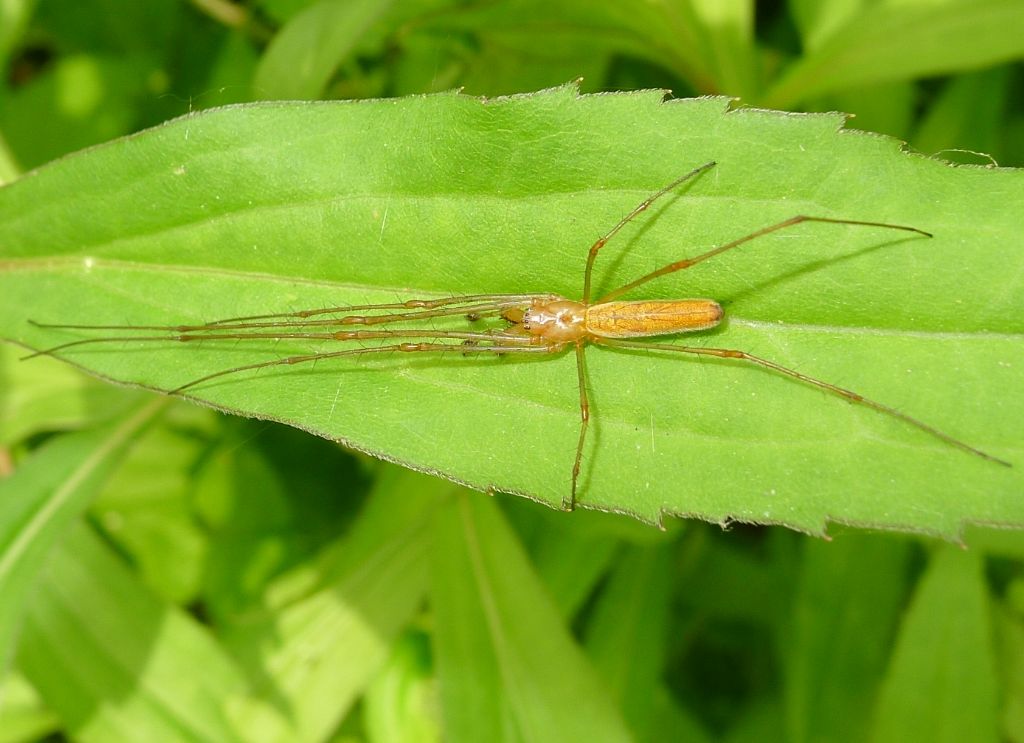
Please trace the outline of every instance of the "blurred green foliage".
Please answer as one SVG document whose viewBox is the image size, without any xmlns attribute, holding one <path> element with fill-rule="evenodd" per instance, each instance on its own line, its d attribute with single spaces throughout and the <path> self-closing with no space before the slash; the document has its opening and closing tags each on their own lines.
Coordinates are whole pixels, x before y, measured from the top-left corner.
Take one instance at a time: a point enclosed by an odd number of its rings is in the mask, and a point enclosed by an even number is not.
<svg viewBox="0 0 1024 743">
<path fill-rule="evenodd" d="M 830 542 L 769 528 L 673 522 L 664 533 L 606 513 L 564 514 L 521 500 L 463 492 L 450 484 L 375 462 L 294 430 L 115 389 L 46 359 L 16 372 L 18 350 L 0 347 L 0 743 L 46 739 L 112 741 L 711 740 L 740 741 L 1024 741 L 1024 537 L 973 527 L 963 536 L 968 547 L 834 528 Z M 474 96 L 521 92 L 560 84 L 580 76 L 585 91 L 670 87 L 678 97 L 714 93 L 790 110 L 849 110 L 856 125 L 906 140 L 926 154 L 953 149 L 985 153 L 1003 166 L 1024 164 L 1024 4 L 1018 0 L 7 0 L 0 3 L 0 179 L 9 181 L 51 159 L 167 120 L 169 117 L 235 101 L 400 96 L 463 87 Z M 943 157 L 988 165 L 979 153 L 943 153 Z M 1021 242 L 1005 246 L 1008 266 L 1020 264 Z"/>
</svg>

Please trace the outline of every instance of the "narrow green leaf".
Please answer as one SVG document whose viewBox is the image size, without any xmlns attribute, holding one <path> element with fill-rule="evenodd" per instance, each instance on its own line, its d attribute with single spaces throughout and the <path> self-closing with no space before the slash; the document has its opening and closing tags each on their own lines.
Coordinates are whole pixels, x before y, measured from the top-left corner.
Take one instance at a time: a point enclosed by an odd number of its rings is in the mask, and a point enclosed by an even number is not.
<svg viewBox="0 0 1024 743">
<path fill-rule="evenodd" d="M 716 91 L 745 98 L 757 95 L 760 91 L 758 48 L 755 42 L 755 3 L 751 0 L 691 0 L 694 14 L 699 23 L 697 27 L 704 41 L 706 50 L 703 55 L 711 69 Z M 685 3 L 679 3 L 675 7 L 683 7 Z"/>
<path fill-rule="evenodd" d="M 805 741 L 857 742 L 868 740 L 869 722 L 863 711 L 871 708 L 883 675 L 904 598 L 908 543 L 903 540 L 851 533 L 829 542 L 804 541 L 801 570 L 791 613 L 793 624 L 785 658 L 786 685 L 787 740 L 797 743 Z"/>
<path fill-rule="evenodd" d="M 257 68 L 253 86 L 261 99 L 317 99 L 340 64 L 350 55 L 361 38 L 378 18 L 387 12 L 391 5 L 390 0 L 320 0 L 307 8 L 293 19 L 274 38 Z"/>
<path fill-rule="evenodd" d="M 690 338 L 694 345 L 744 349 L 887 403 L 1018 465 L 1012 469 L 982 460 L 890 417 L 747 364 L 666 353 L 588 349 L 592 423 L 580 483 L 579 504 L 658 521 L 666 513 L 787 525 L 819 534 L 829 520 L 955 535 L 965 520 L 1024 524 L 1024 454 L 1018 421 L 1024 418 L 1024 377 L 1016 366 L 1024 336 L 1024 285 L 1014 279 L 1023 254 L 1016 204 L 1024 202 L 1024 173 L 959 167 L 902 153 L 894 140 L 839 131 L 841 116 L 728 110 L 720 98 L 664 102 L 657 92 L 582 97 L 568 88 L 487 102 L 452 94 L 387 101 L 235 107 L 190 117 L 54 164 L 0 192 L 0 335 L 38 349 L 91 335 L 33 327 L 27 321 L 149 324 L 199 322 L 240 315 L 428 296 L 530 291 L 579 297 L 587 247 L 646 196 L 696 165 L 715 159 L 720 164 L 624 229 L 600 255 L 594 281 L 601 293 L 653 269 L 800 213 L 900 223 L 934 232 L 933 240 L 878 229 L 809 224 L 773 234 L 692 269 L 640 288 L 633 298 L 707 296 L 723 301 L 729 319 L 722 328 Z M 188 396 L 228 411 L 280 420 L 382 457 L 483 489 L 495 488 L 557 505 L 567 501 L 580 416 L 573 355 L 480 359 L 455 352 L 444 357 L 399 353 L 240 373 L 188 389 Z M 63 357 L 109 379 L 166 390 L 226 367 L 339 348 L 336 342 L 121 343 L 68 348 Z"/>
<path fill-rule="evenodd" d="M 279 740 L 297 743 L 323 741 L 330 735 L 388 658 L 391 644 L 421 605 L 427 585 L 428 528 L 438 501 L 449 495 L 452 486 L 392 467 L 384 470 L 365 509 L 346 538 L 338 541 L 321 559 L 277 580 L 268 593 L 265 612 L 246 616 L 226 634 L 229 645 L 265 683 L 257 691 L 269 705 L 287 704 L 291 729 L 279 738 L 263 735 L 251 740 Z M 237 714 L 248 716 L 242 706 Z"/>
<path fill-rule="evenodd" d="M 900 632 L 876 712 L 873 741 L 908 743 L 951 743 L 967 740 L 982 743 L 999 740 L 997 718 L 997 683 L 994 664 L 991 621 L 981 558 L 977 553 L 966 552 L 951 545 L 938 548 L 917 590 Z"/>
<path fill-rule="evenodd" d="M 637 739 L 658 739 L 691 740 L 671 731 L 652 728 L 664 667 L 669 656 L 668 644 L 673 575 L 671 543 L 651 547 L 632 547 L 621 555 L 588 619 L 585 635 L 585 649 L 614 696 Z M 687 728 L 700 728 L 692 722 Z"/>
<path fill-rule="evenodd" d="M 436 624 L 434 633 L 446 739 L 453 741 L 610 741 L 631 739 L 617 708 L 602 687 L 599 678 L 569 634 L 556 607 L 533 570 L 520 544 L 492 501 L 462 493 L 450 507 L 439 511 L 433 533 L 431 592 Z"/>
<path fill-rule="evenodd" d="M 840 25 L 830 18 L 831 35 L 792 66 L 767 93 L 762 102 L 771 107 L 789 108 L 818 95 L 853 87 L 977 69 L 1024 56 L 1024 5 L 1017 0 L 946 0 L 926 3 L 870 3 L 860 12 L 838 15 L 846 21 Z"/>
<path fill-rule="evenodd" d="M 790 15 L 799 32 L 804 49 L 813 50 L 835 33 L 852 17 L 861 12 L 869 0 L 790 0 L 787 4 Z"/>
<path fill-rule="evenodd" d="M 0 668 L 4 665 L 15 640 L 27 597 L 41 569 L 50 561 L 53 548 L 86 507 L 135 435 L 165 406 L 163 401 L 154 400 L 145 403 L 130 415 L 102 427 L 56 437 L 39 449 L 10 476 L 0 481 L 0 597 Z"/>
<path fill-rule="evenodd" d="M 45 578 L 36 586 L 19 646 L 19 666 L 49 706 L 62 720 L 69 735 L 78 741 L 102 743 L 137 741 L 207 741 L 219 743 L 241 740 L 228 723 L 225 712 L 227 701 L 246 692 L 245 679 L 224 652 L 193 619 L 155 599 L 130 573 L 107 546 L 83 526 L 77 526 L 51 555 Z"/>
</svg>

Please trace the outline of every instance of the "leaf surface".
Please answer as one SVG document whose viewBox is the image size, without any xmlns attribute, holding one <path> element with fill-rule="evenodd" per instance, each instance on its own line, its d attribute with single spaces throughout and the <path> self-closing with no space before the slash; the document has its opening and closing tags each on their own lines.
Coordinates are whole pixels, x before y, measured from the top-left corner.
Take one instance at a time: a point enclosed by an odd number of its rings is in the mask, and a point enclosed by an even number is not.
<svg viewBox="0 0 1024 743">
<path fill-rule="evenodd" d="M 1024 176 L 1018 171 L 960 167 L 905 153 L 895 140 L 841 130 L 843 117 L 728 109 L 726 99 L 663 101 L 661 92 L 583 96 L 571 87 L 491 101 L 451 94 L 380 101 L 231 107 L 191 116 L 55 163 L 0 191 L 0 335 L 35 349 L 89 336 L 87 332 L 33 328 L 28 322 L 175 324 L 294 309 L 478 293 L 554 292 L 578 299 L 587 247 L 646 196 L 695 166 L 715 159 L 719 165 L 656 205 L 610 241 L 597 264 L 595 290 L 608 291 L 669 261 L 692 255 L 799 213 L 908 224 L 936 234 L 932 240 L 881 229 L 808 224 L 766 236 L 714 260 L 639 288 L 629 298 L 710 297 L 723 302 L 729 320 L 715 331 L 685 338 L 694 345 L 742 349 L 878 399 L 1014 464 L 1023 463 L 1019 420 L 1024 419 L 1024 376 L 1020 369 L 1024 296 L 1018 204 L 1024 203 Z M 1024 470 L 986 462 L 886 416 L 759 368 L 670 353 L 626 352 L 590 347 L 588 357 L 593 422 L 580 482 L 579 504 L 658 522 L 665 513 L 785 525 L 820 534 L 828 520 L 956 536 L 964 521 L 1024 524 Z M 571 354 L 535 359 L 466 357 L 457 353 L 364 356 L 225 377 L 188 390 L 189 397 L 225 410 L 279 420 L 385 458 L 480 488 L 518 493 L 556 506 L 567 498 L 579 423 L 575 365 Z M 109 379 L 166 390 L 220 369 L 340 346 L 308 341 L 153 343 L 128 342 L 70 348 L 62 357 Z"/>
</svg>

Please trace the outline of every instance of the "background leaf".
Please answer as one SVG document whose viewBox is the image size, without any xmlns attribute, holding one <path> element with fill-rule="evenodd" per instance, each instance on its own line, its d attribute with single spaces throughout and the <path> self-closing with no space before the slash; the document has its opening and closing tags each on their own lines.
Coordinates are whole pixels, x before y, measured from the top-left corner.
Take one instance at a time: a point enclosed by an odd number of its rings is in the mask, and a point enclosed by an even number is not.
<svg viewBox="0 0 1024 743">
<path fill-rule="evenodd" d="M 14 646 L 26 602 L 55 545 L 59 544 L 70 526 L 75 523 L 140 430 L 166 403 L 153 400 L 108 425 L 55 438 L 42 448 L 11 477 L 0 480 L 0 592 L 5 597 L 0 606 L 0 662 L 5 664 Z"/>
<path fill-rule="evenodd" d="M 889 2 L 839 5 L 827 2 L 817 24 L 807 24 L 805 42 L 812 50 L 787 70 L 765 95 L 763 102 L 772 107 L 789 108 L 806 99 L 828 92 L 885 82 L 985 67 L 1024 55 L 1024 39 L 1020 32 L 1024 24 L 1024 6 L 1016 0 L 942 0 L 928 3 Z"/>
<path fill-rule="evenodd" d="M 787 657 L 786 739 L 796 742 L 822 739 L 854 743 L 867 739 L 871 721 L 858 715 L 857 711 L 869 708 L 881 680 L 906 590 L 907 544 L 901 540 L 850 535 L 829 543 L 806 541 L 802 546 L 802 560 L 794 597 L 790 640 L 793 651 Z M 844 684 L 829 683 L 830 675 L 844 677 Z"/>
<path fill-rule="evenodd" d="M 715 158 L 720 164 L 631 226 L 602 254 L 595 280 L 600 292 L 658 266 L 801 212 L 915 225 L 937 234 L 931 241 L 873 229 L 806 224 L 635 292 L 635 297 L 708 296 L 724 301 L 730 322 L 692 342 L 748 350 L 884 401 L 1006 459 L 1020 461 L 1024 389 L 1011 360 L 1019 353 L 1024 293 L 1008 268 L 1006 246 L 1020 240 L 1013 205 L 1024 197 L 1020 172 L 959 168 L 900 152 L 896 141 L 839 132 L 841 118 L 727 110 L 721 99 L 662 103 L 658 92 L 589 97 L 566 88 L 491 102 L 451 95 L 377 102 L 232 108 L 195 116 L 56 164 L 0 192 L 0 242 L 4 251 L 0 333 L 34 348 L 86 335 L 31 328 L 26 319 L 87 322 L 149 324 L 199 322 L 226 316 L 422 296 L 488 292 L 552 291 L 577 298 L 587 246 L 648 193 L 694 166 Z M 947 446 L 899 422 L 757 369 L 667 355 L 590 349 L 589 362 L 596 425 L 586 453 L 579 503 L 657 521 L 665 513 L 782 524 L 818 533 L 832 520 L 955 535 L 963 521 L 1022 523 L 1022 469 L 1000 467 Z M 476 486 L 521 493 L 557 506 L 566 497 L 579 416 L 571 355 L 533 360 L 398 355 L 230 377 L 189 390 L 190 396 L 221 408 L 288 422 L 375 454 Z M 109 378 L 166 390 L 217 369 L 288 355 L 307 343 L 124 344 L 69 349 L 66 358 Z"/>
<path fill-rule="evenodd" d="M 275 706 L 285 706 L 292 727 L 280 739 L 291 741 L 318 741 L 328 739 L 387 658 L 388 648 L 423 600 L 428 580 L 426 554 L 435 505 L 451 495 L 451 485 L 394 468 L 380 478 L 372 500 L 346 535 L 312 562 L 272 582 L 259 607 L 237 615 L 227 628 L 225 642 L 261 682 L 259 692 Z M 249 729 L 254 733 L 260 728 L 252 724 Z"/>
<path fill-rule="evenodd" d="M 872 738 L 883 743 L 890 741 L 955 741 L 968 737 L 979 742 L 1000 740 L 997 730 L 995 660 L 992 653 L 991 620 L 982 581 L 981 561 L 974 555 L 946 546 L 937 550 L 918 587 L 897 641 L 886 680 L 881 692 Z M 948 710 L 948 714 L 939 716 L 926 712 L 934 709 L 934 699 L 947 700 L 938 708 Z"/>
<path fill-rule="evenodd" d="M 493 741 L 555 741 L 562 740 L 629 741 L 625 724 L 585 656 L 565 631 L 555 605 L 540 583 L 494 503 L 462 492 L 447 509 L 439 510 L 433 531 L 431 596 L 436 618 L 436 647 L 441 697 L 451 741 L 473 741 L 482 735 Z"/>
<path fill-rule="evenodd" d="M 157 600 L 138 583 L 113 552 L 86 528 L 78 525 L 52 554 L 45 581 L 38 582 L 19 649 L 19 666 L 75 738 L 82 741 L 149 740 L 178 741 L 242 741 L 225 715 L 226 702 L 246 691 L 245 680 L 233 662 L 203 627 L 180 611 Z M 199 666 L 203 674 L 192 673 Z"/>
<path fill-rule="evenodd" d="M 389 3 L 378 0 L 360 0 L 353 2 L 334 0 L 323 0 L 308 7 L 280 33 L 262 58 L 253 82 L 262 97 L 269 99 L 317 98 L 337 68 L 376 20 L 389 9 Z"/>
</svg>

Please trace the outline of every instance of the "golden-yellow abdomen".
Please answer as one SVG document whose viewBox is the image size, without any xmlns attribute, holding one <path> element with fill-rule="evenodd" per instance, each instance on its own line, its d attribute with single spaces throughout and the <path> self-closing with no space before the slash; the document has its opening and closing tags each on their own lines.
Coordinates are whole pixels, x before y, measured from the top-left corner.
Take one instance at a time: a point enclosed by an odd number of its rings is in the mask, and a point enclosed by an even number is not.
<svg viewBox="0 0 1024 743">
<path fill-rule="evenodd" d="M 586 309 L 586 330 L 591 335 L 607 338 L 647 337 L 697 331 L 717 326 L 724 314 L 719 303 L 705 299 L 686 299 L 665 301 L 615 301 L 592 305 Z"/>
</svg>

